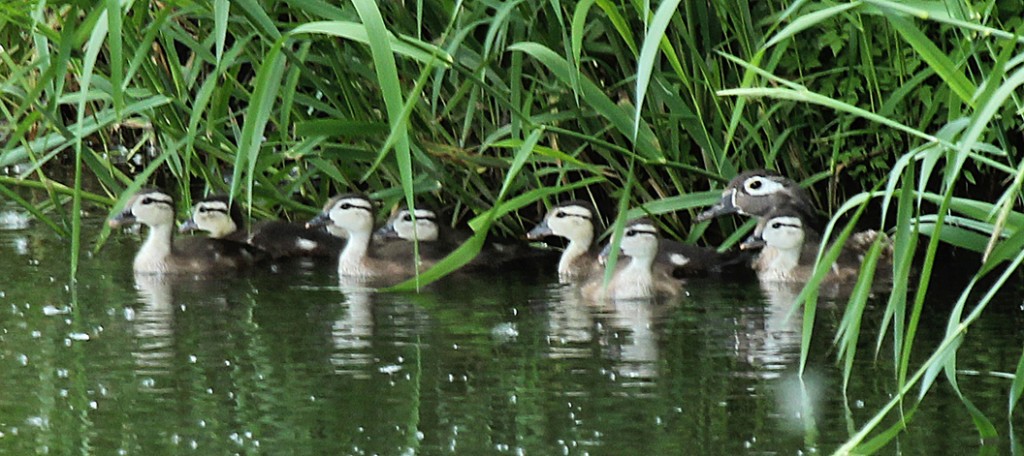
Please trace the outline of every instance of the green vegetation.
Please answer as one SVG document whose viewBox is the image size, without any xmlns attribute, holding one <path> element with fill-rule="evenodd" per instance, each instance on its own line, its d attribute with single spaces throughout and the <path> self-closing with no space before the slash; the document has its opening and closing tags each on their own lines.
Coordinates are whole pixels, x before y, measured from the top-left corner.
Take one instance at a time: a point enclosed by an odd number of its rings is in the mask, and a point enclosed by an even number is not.
<svg viewBox="0 0 1024 456">
<path fill-rule="evenodd" d="M 70 242 L 73 275 L 79 250 L 82 200 L 120 207 L 131 191 L 155 181 L 168 182 L 186 199 L 193 188 L 230 193 L 261 215 L 307 218 L 331 193 L 362 188 L 389 204 L 416 199 L 454 208 L 453 220 L 467 221 L 479 234 L 437 274 L 468 259 L 488 232 L 523 233 L 531 221 L 516 218 L 562 197 L 593 198 L 619 210 L 618 228 L 629 214 L 655 213 L 669 236 L 730 246 L 744 235 L 730 220 L 690 226 L 690 215 L 718 197 L 715 189 L 740 169 L 772 167 L 810 186 L 818 201 L 834 215 L 830 230 L 843 240 L 861 218 L 888 229 L 896 243 L 896 279 L 886 307 L 886 325 L 877 332 L 875 357 L 890 337 L 900 394 L 839 451 L 869 451 L 889 443 L 911 419 L 918 399 L 942 375 L 957 392 L 956 348 L 995 292 L 1012 278 L 1024 257 L 1024 213 L 1013 210 L 1022 186 L 1021 86 L 1024 82 L 1024 6 L 1018 2 L 897 1 L 809 2 L 610 2 L 605 0 L 489 2 L 354 2 L 222 0 L 153 3 L 110 0 L 78 3 L 4 2 L 0 11 L 0 145 L 0 193 L 17 201 Z M 938 347 L 915 347 L 915 337 L 940 241 L 984 253 L 983 259 L 949 316 L 948 336 Z M 870 283 L 856 289 L 836 341 L 840 361 L 851 376 Z M 962 396 L 983 438 L 997 434 L 992 422 Z M 39 207 L 17 197 L 16 185 L 42 189 L 49 199 Z M 804 292 L 805 338 L 813 337 L 814 285 Z M 1024 389 L 1024 374 L 1008 386 L 1010 415 Z"/>
</svg>

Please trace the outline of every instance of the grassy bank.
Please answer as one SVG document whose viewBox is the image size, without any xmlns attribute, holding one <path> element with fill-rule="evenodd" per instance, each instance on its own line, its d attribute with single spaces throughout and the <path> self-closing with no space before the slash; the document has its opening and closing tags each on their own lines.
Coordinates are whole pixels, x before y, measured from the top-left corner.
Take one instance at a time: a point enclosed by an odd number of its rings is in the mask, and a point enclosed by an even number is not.
<svg viewBox="0 0 1024 456">
<path fill-rule="evenodd" d="M 150 3 L 107 1 L 50 5 L 17 0 L 0 6 L 0 141 L 0 193 L 24 205 L 43 223 L 69 239 L 73 270 L 80 250 L 80 204 L 120 205 L 133 190 L 155 182 L 181 195 L 185 208 L 191 195 L 229 192 L 260 216 L 307 218 L 330 194 L 361 189 L 390 204 L 415 200 L 450 209 L 453 223 L 468 223 L 479 233 L 522 234 L 550 202 L 571 197 L 595 200 L 620 226 L 627 214 L 653 213 L 671 237 L 728 247 L 741 238 L 735 220 L 691 225 L 691 215 L 717 197 L 717 189 L 739 170 L 768 166 L 808 185 L 819 204 L 835 217 L 830 228 L 843 239 L 855 223 L 887 229 L 896 243 L 897 277 L 886 307 L 886 325 L 876 334 L 861 334 L 858 319 L 871 290 L 863 283 L 854 295 L 837 341 L 840 362 L 851 372 L 860 335 L 894 342 L 894 354 L 871 354 L 900 365 L 897 386 L 906 392 L 925 390 L 941 376 L 956 387 L 956 347 L 995 291 L 1012 278 L 1024 255 L 1024 214 L 1015 210 L 1024 174 L 1021 120 L 1024 49 L 1021 30 L 1024 5 L 1006 3 L 856 1 L 847 3 L 765 2 L 549 2 L 378 2 L 359 0 L 341 5 L 313 0 L 262 3 L 254 0 Z M 940 246 L 948 243 L 984 254 L 949 318 L 948 338 L 938 347 L 914 347 L 914 337 Z M 915 398 L 898 398 L 851 438 L 847 450 L 877 448 L 899 434 L 877 428 L 898 409 L 912 417 Z M 829 337 L 812 333 L 815 297 L 808 286 L 804 337 Z M 996 428 L 964 398 L 983 437 Z M 22 201 L 13 190 L 20 186 L 38 188 L 41 201 Z M 1008 389 L 1011 414 L 1024 385 L 1019 376 Z"/>
</svg>

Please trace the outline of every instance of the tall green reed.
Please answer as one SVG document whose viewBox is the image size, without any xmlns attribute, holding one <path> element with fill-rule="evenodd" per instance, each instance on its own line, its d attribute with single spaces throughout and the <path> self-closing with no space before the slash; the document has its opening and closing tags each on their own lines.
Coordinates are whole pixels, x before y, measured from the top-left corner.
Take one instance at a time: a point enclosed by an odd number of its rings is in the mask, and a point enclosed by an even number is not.
<svg viewBox="0 0 1024 456">
<path fill-rule="evenodd" d="M 0 6 L 0 72 L 10 76 L 0 83 L 0 169 L 19 168 L 0 177 L 0 193 L 23 206 L 52 230 L 71 239 L 72 264 L 80 251 L 81 203 L 121 206 L 131 192 L 156 180 L 187 199 L 196 192 L 228 192 L 258 216 L 307 217 L 335 191 L 367 190 L 387 204 L 426 202 L 452 209 L 452 221 L 468 222 L 477 234 L 445 262 L 399 288 L 416 288 L 468 262 L 490 233 L 519 234 L 545 206 L 560 198 L 585 197 L 619 210 L 616 227 L 629 217 L 653 213 L 665 232 L 688 241 L 733 246 L 753 225 L 728 221 L 690 225 L 690 212 L 715 200 L 718 187 L 741 169 L 773 167 L 810 186 L 817 200 L 834 215 L 828 231 L 842 242 L 860 220 L 888 230 L 895 243 L 895 280 L 874 345 L 876 359 L 890 337 L 900 391 L 927 390 L 941 375 L 955 387 L 956 343 L 987 302 L 970 286 L 951 315 L 949 335 L 925 364 L 911 364 L 939 241 L 987 253 L 975 277 L 1009 273 L 1016 267 L 1018 235 L 1024 216 L 1012 208 L 1020 193 L 1019 149 L 1013 139 L 1020 116 L 1020 8 L 1001 4 L 978 10 L 958 2 L 901 3 L 878 0 L 833 4 L 801 2 L 555 2 L 535 0 L 500 3 L 426 0 L 409 4 L 358 1 L 338 6 L 319 1 L 266 2 L 217 0 L 151 5 L 110 0 L 56 5 L 19 1 Z M 847 380 L 853 373 L 871 274 L 855 290 L 835 340 Z M 877 430 L 889 409 L 911 416 L 915 401 L 902 395 L 852 438 L 846 450 L 876 449 L 898 435 L 899 429 Z M 814 334 L 815 298 L 812 285 L 802 294 L 805 350 Z M 1011 389 L 1011 412 L 1024 387 L 1015 380 Z M 964 397 L 984 436 L 992 432 Z M 994 179 L 1013 183 L 1002 189 L 976 185 Z M 839 252 L 833 248 L 820 253 L 823 266 Z M 77 171 L 68 183 L 59 170 L 70 165 Z"/>
</svg>

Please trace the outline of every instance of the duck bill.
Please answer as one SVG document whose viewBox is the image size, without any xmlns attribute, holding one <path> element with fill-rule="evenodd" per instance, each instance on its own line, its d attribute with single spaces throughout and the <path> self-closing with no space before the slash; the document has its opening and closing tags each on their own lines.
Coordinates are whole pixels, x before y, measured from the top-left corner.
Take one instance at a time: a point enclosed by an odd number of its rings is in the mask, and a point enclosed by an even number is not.
<svg viewBox="0 0 1024 456">
<path fill-rule="evenodd" d="M 735 189 L 724 193 L 720 201 L 707 210 L 697 215 L 695 220 L 698 222 L 704 222 L 720 216 L 731 214 L 739 212 L 739 208 L 735 206 L 733 201 L 735 192 Z"/>
<path fill-rule="evenodd" d="M 315 217 L 307 222 L 305 226 L 307 229 L 326 226 L 330 225 L 331 220 L 327 213 L 320 213 Z"/>
<path fill-rule="evenodd" d="M 750 236 L 739 245 L 740 250 L 745 251 L 759 249 L 763 248 L 766 244 L 763 239 L 755 235 L 756 236 Z"/>
<path fill-rule="evenodd" d="M 380 228 L 374 233 L 374 237 L 385 240 L 400 239 L 400 236 L 394 228 L 393 224 L 389 224 L 385 225 Z"/>
<path fill-rule="evenodd" d="M 136 222 L 136 218 L 130 210 L 123 211 L 108 221 L 108 225 L 112 228 L 116 228 L 127 225 L 132 224 Z"/>
<path fill-rule="evenodd" d="M 547 236 L 553 235 L 552 231 L 545 219 L 545 221 L 535 227 L 526 234 L 527 239 L 532 240 L 539 240 Z"/>
<path fill-rule="evenodd" d="M 607 265 L 609 257 L 611 256 L 612 249 L 611 248 L 611 242 L 602 249 L 598 256 L 598 263 L 603 266 Z M 620 258 L 622 254 L 621 248 L 619 251 Z"/>
<path fill-rule="evenodd" d="M 199 231 L 199 228 L 197 224 L 194 219 L 190 218 L 183 223 L 179 228 L 179 233 L 189 233 L 195 231 Z"/>
</svg>

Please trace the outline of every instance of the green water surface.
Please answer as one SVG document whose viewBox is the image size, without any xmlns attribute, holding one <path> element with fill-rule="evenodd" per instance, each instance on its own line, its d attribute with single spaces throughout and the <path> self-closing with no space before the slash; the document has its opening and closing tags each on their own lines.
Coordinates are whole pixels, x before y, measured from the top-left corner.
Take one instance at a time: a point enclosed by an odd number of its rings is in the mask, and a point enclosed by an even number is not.
<svg viewBox="0 0 1024 456">
<path fill-rule="evenodd" d="M 516 270 L 454 276 L 419 294 L 387 294 L 339 283 L 332 263 L 284 262 L 235 277 L 201 280 L 134 277 L 130 267 L 139 236 L 117 232 L 98 253 L 85 256 L 77 285 L 69 284 L 67 243 L 8 204 L 0 212 L 0 454 L 201 455 L 525 454 L 530 455 L 803 454 L 832 452 L 889 400 L 895 388 L 890 346 L 884 341 L 877 362 L 873 357 L 884 296 L 872 302 L 864 327 L 860 363 L 845 395 L 831 342 L 843 306 L 822 303 L 807 374 L 798 378 L 800 316 L 788 317 L 793 293 L 762 289 L 754 280 L 725 278 L 690 280 L 685 296 L 664 302 L 587 303 L 552 277 L 552 265 L 525 265 Z M 1006 406 L 1010 381 L 992 372 L 1013 372 L 1022 346 L 1021 298 L 1007 295 L 970 332 L 959 360 L 961 388 L 995 423 L 1001 439 L 982 444 L 963 405 L 942 381 L 928 393 L 906 430 L 885 452 L 891 454 L 958 454 L 1017 449 Z M 938 296 L 925 313 L 916 349 L 928 350 L 945 332 L 944 315 L 956 295 Z M 92 219 L 85 235 L 93 240 L 103 220 Z"/>
</svg>

